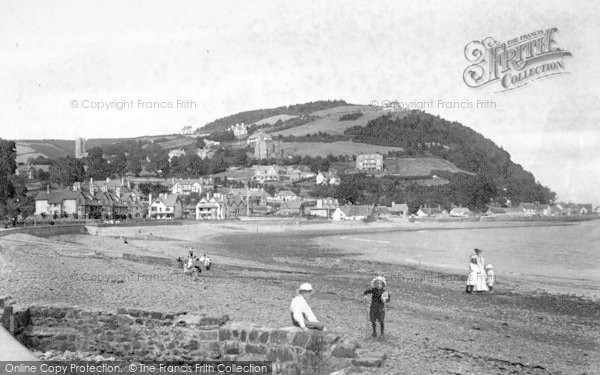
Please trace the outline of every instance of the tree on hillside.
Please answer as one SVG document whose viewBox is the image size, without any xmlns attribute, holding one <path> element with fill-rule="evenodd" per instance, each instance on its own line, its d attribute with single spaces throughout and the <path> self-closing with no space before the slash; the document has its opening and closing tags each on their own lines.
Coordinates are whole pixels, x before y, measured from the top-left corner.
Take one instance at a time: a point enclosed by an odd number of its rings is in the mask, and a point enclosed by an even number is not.
<svg viewBox="0 0 600 375">
<path fill-rule="evenodd" d="M 16 170 L 16 145 L 14 141 L 0 139 L 0 204 L 6 204 L 7 200 L 15 196 L 15 190 L 13 184 L 12 179 Z"/>
<path fill-rule="evenodd" d="M 64 186 L 69 186 L 78 181 L 83 181 L 86 177 L 86 175 L 83 161 L 70 155 L 65 157 L 57 159 L 50 167 L 49 176 L 51 182 Z"/>
<path fill-rule="evenodd" d="M 161 184 L 151 183 L 139 183 L 138 188 L 143 195 L 147 197 L 150 193 L 151 194 L 155 197 L 162 193 L 167 193 L 171 190 L 166 186 Z"/>
<path fill-rule="evenodd" d="M 403 117 L 382 116 L 371 121 L 364 127 L 357 126 L 345 130 L 344 134 L 352 136 L 353 141 L 381 145 L 402 147 L 408 155 L 431 155 L 443 158 L 453 163 L 459 168 L 485 177 L 487 182 L 478 185 L 479 192 L 472 202 L 481 205 L 481 200 L 491 193 L 500 194 L 501 188 L 507 188 L 513 200 L 532 201 L 546 203 L 555 199 L 555 193 L 538 183 L 532 174 L 526 171 L 519 165 L 510 160 L 510 154 L 482 135 L 471 129 L 456 122 L 450 122 L 420 111 L 412 111 Z M 496 189 L 489 189 L 492 185 Z"/>
</svg>

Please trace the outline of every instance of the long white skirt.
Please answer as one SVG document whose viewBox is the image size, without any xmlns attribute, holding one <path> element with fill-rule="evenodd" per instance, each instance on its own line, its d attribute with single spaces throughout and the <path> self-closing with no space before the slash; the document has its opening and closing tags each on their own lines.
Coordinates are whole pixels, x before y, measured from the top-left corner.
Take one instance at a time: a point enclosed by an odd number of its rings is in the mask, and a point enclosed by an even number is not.
<svg viewBox="0 0 600 375">
<path fill-rule="evenodd" d="M 485 272 L 477 272 L 475 276 L 476 277 L 474 291 L 489 291 L 486 280 L 487 276 Z"/>
</svg>

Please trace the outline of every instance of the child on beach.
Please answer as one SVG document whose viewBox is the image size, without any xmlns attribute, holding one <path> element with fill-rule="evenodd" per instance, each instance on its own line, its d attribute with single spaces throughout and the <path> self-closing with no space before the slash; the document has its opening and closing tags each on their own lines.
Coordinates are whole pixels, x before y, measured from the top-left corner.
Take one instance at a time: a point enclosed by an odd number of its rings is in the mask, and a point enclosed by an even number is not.
<svg viewBox="0 0 600 375">
<path fill-rule="evenodd" d="M 478 267 L 477 262 L 477 256 L 473 254 L 470 258 L 470 270 L 467 277 L 466 289 L 466 293 L 472 293 L 475 286 L 477 282 Z"/>
<path fill-rule="evenodd" d="M 204 253 L 202 257 L 200 257 L 200 263 L 204 265 L 206 270 L 210 270 L 211 261 L 210 257 L 209 257 L 205 254 Z"/>
<path fill-rule="evenodd" d="M 293 298 L 290 305 L 290 312 L 293 325 L 300 328 L 305 331 L 309 329 L 324 330 L 324 324 L 318 321 L 312 310 L 308 304 L 308 302 L 313 293 L 313 289 L 311 283 L 303 283 L 296 291 L 297 296 Z"/>
<path fill-rule="evenodd" d="M 490 264 L 489 264 L 485 266 L 487 276 L 486 281 L 487 279 L 487 285 L 490 292 L 494 291 L 493 290 L 493 285 L 495 281 L 495 276 L 493 268 L 494 267 Z"/>
<path fill-rule="evenodd" d="M 364 291 L 363 295 L 367 298 L 367 294 L 371 294 L 371 301 L 369 315 L 369 319 L 371 322 L 373 332 L 372 335 L 373 338 L 377 337 L 376 328 L 376 321 L 379 321 L 380 325 L 380 334 L 381 338 L 384 338 L 385 302 L 387 304 L 390 300 L 390 294 L 384 289 L 387 285 L 384 276 L 376 276 L 371 282 L 371 288 Z"/>
</svg>

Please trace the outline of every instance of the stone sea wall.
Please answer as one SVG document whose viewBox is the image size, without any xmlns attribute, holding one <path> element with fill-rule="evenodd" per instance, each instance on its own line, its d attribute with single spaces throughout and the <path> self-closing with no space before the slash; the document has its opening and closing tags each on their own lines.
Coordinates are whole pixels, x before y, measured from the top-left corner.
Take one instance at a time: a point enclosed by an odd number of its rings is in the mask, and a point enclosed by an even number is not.
<svg viewBox="0 0 600 375">
<path fill-rule="evenodd" d="M 41 237 L 46 237 L 58 235 L 81 234 L 88 234 L 85 224 L 71 224 L 69 225 L 49 225 L 29 226 L 12 228 L 0 229 L 0 237 L 12 234 L 28 234 Z"/>
<path fill-rule="evenodd" d="M 361 353 L 357 343 L 344 342 L 337 334 L 318 331 L 303 331 L 297 327 L 275 328 L 263 327 L 251 323 L 231 322 L 227 315 L 214 317 L 183 312 L 161 312 L 124 308 L 113 311 L 90 310 L 59 306 L 36 306 L 22 307 L 12 304 L 4 299 L 0 299 L 3 306 L 2 323 L 20 342 L 33 351 L 77 351 L 107 355 L 120 360 L 157 361 L 249 360 L 254 361 L 264 360 L 272 362 L 276 374 L 324 374 L 350 366 L 381 366 L 386 356 L 376 353 Z"/>
</svg>

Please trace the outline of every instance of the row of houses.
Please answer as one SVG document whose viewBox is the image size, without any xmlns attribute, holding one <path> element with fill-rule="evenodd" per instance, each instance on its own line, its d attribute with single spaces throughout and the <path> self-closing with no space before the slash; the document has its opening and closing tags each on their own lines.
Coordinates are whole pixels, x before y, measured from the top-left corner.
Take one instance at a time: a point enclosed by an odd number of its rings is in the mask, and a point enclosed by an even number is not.
<svg viewBox="0 0 600 375">
<path fill-rule="evenodd" d="M 520 205 L 513 207 L 508 207 L 490 206 L 485 214 L 488 216 L 503 217 L 553 216 L 562 216 L 585 215 L 595 213 L 592 204 L 559 203 L 554 205 L 530 203 L 521 203 Z"/>
<path fill-rule="evenodd" d="M 64 189 L 53 191 L 42 191 L 38 193 L 35 199 L 35 215 L 46 217 L 67 217 L 93 219 L 112 219 L 141 218 L 146 216 L 147 212 L 147 207 L 134 192 L 128 192 L 119 196 L 111 191 L 98 191 L 94 192 L 79 190 Z"/>
</svg>

